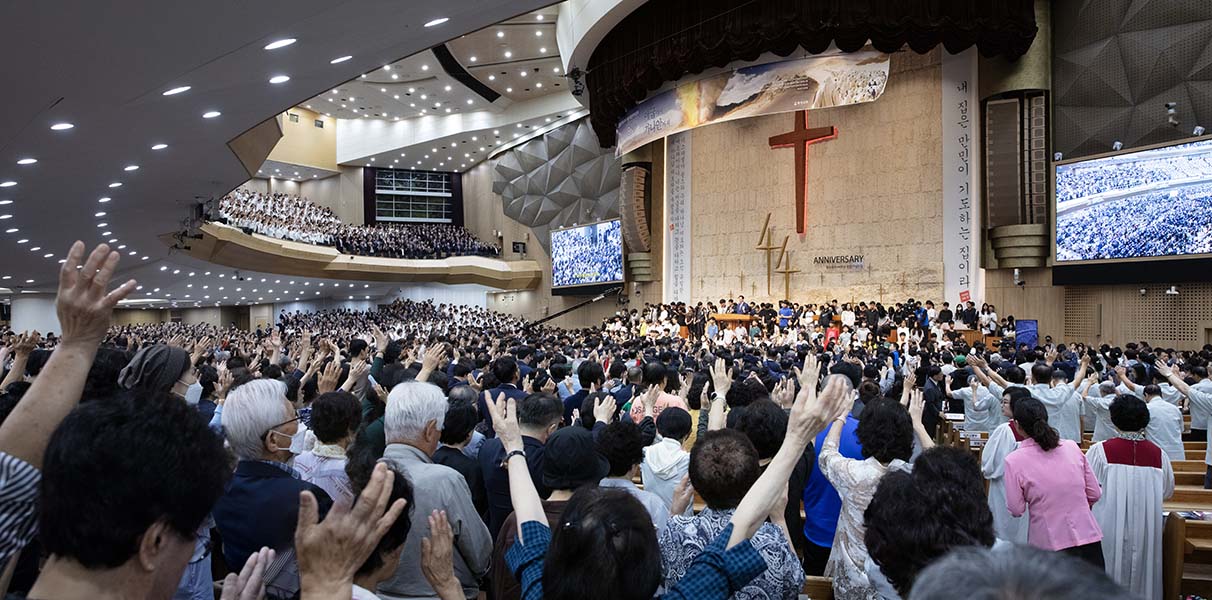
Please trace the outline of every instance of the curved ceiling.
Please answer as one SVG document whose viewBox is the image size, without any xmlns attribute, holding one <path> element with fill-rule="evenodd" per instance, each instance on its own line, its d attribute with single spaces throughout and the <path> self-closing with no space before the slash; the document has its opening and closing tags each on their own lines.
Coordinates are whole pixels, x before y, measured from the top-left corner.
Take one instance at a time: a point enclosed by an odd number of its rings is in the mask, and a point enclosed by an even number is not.
<svg viewBox="0 0 1212 600">
<path fill-rule="evenodd" d="M 542 7 L 547 0 L 412 0 L 408 2 L 305 0 L 213 0 L 203 3 L 180 0 L 105 2 L 70 0 L 66 2 L 7 2 L 0 4 L 0 21 L 9 25 L 0 40 L 9 92 L 0 101 L 0 248 L 0 285 L 22 291 L 54 291 L 59 260 L 75 238 L 91 245 L 105 241 L 122 250 L 121 276 L 139 278 L 143 294 L 158 288 L 157 296 L 197 299 L 188 278 L 171 272 L 203 272 L 216 268 L 182 255 L 173 256 L 157 236 L 181 229 L 198 202 L 220 197 L 250 176 L 226 144 L 260 122 L 359 75 L 467 33 Z"/>
</svg>

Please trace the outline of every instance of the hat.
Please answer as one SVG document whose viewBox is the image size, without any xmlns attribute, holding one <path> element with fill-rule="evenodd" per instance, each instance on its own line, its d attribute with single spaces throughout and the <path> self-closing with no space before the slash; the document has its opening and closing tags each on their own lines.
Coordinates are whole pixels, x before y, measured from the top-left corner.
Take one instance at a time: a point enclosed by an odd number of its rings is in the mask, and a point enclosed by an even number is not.
<svg viewBox="0 0 1212 600">
<path fill-rule="evenodd" d="M 575 489 L 587 484 L 595 484 L 607 475 L 609 470 L 609 462 L 597 452 L 595 443 L 591 432 L 583 427 L 564 427 L 551 434 L 544 447 L 542 474 L 542 482 L 547 488 L 568 490 Z"/>
</svg>

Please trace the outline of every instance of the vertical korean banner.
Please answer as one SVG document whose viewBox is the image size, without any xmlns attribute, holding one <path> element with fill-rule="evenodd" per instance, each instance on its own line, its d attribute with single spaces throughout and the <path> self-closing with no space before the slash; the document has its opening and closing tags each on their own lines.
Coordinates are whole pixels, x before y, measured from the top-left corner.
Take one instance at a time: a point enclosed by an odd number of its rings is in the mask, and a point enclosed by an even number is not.
<svg viewBox="0 0 1212 600">
<path fill-rule="evenodd" d="M 942 145 L 944 300 L 953 304 L 970 297 L 977 303 L 983 296 L 983 285 L 979 265 L 980 235 L 979 226 L 980 187 L 978 178 L 980 163 L 979 100 L 977 96 L 977 53 L 971 48 L 958 54 L 943 53 L 941 103 Z"/>
<path fill-rule="evenodd" d="M 690 302 L 691 288 L 691 242 L 690 221 L 691 185 L 691 131 L 672 134 L 666 138 L 665 171 L 664 217 L 663 288 L 663 301 L 667 303 Z"/>
</svg>

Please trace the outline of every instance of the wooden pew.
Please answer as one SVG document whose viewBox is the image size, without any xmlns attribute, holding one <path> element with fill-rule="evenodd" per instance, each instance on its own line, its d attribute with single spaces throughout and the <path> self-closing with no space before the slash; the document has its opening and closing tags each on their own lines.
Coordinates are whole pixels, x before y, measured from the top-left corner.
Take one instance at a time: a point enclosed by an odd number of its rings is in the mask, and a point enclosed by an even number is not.
<svg viewBox="0 0 1212 600">
<path fill-rule="evenodd" d="M 806 576 L 806 579 L 801 594 L 805 596 L 810 600 L 833 600 L 833 595 L 831 578 L 815 576 Z"/>
<path fill-rule="evenodd" d="M 1192 594 L 1196 594 L 1207 597 L 1212 592 L 1212 582 L 1201 576 L 1191 577 L 1187 565 L 1212 565 L 1212 521 L 1186 520 L 1176 513 L 1171 511 L 1166 517 L 1163 530 L 1163 598 L 1174 598 Z"/>
</svg>

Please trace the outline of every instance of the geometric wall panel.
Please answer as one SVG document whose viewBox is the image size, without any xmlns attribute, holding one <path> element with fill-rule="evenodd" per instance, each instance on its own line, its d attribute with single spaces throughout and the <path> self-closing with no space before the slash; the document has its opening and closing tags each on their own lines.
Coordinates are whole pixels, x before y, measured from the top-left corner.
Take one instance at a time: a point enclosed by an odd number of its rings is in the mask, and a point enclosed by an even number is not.
<svg viewBox="0 0 1212 600">
<path fill-rule="evenodd" d="M 1120 140 L 1126 148 L 1163 142 L 1190 136 L 1196 124 L 1212 129 L 1212 46 L 1212 2 L 1177 0 L 1077 0 L 1053 3 L 1053 146 L 1068 158 L 1110 151 L 1113 143 Z M 1166 102 L 1178 102 L 1178 127 L 1167 124 Z"/>
<path fill-rule="evenodd" d="M 602 150 L 586 118 L 558 128 L 500 155 L 492 161 L 493 191 L 500 194 L 506 216 L 530 227 L 542 246 L 549 250 L 550 230 L 564 227 L 619 217 L 620 161 L 611 150 Z"/>
</svg>

